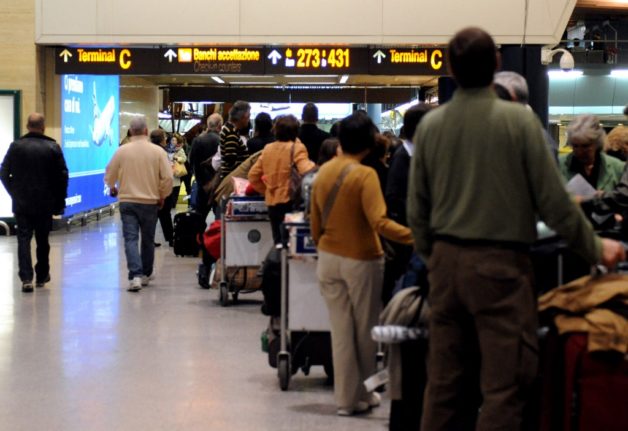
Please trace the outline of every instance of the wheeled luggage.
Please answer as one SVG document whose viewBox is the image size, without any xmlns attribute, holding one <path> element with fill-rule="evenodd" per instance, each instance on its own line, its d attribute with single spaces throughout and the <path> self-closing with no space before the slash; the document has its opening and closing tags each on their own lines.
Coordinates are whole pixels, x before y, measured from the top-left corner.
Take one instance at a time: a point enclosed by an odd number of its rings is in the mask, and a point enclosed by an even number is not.
<svg viewBox="0 0 628 431">
<path fill-rule="evenodd" d="M 280 250 L 280 270 L 281 282 L 279 294 L 280 303 L 279 336 L 269 350 L 269 364 L 275 363 L 278 370 L 279 385 L 282 390 L 287 390 L 292 376 L 300 368 L 307 375 L 312 365 L 322 365 L 328 377 L 333 379 L 333 369 L 330 324 L 328 310 L 320 293 L 316 271 L 316 249 L 310 235 L 309 223 L 304 222 L 284 223 L 287 239 Z"/>
<path fill-rule="evenodd" d="M 199 234 L 203 232 L 205 228 L 205 222 L 201 214 L 194 211 L 188 211 L 175 214 L 174 220 L 174 227 L 173 242 L 174 254 L 178 256 L 198 256 L 200 248 L 198 240 Z"/>
<path fill-rule="evenodd" d="M 274 243 L 268 216 L 268 209 L 262 196 L 234 196 L 224 197 L 221 203 L 222 210 L 220 228 L 220 266 L 219 301 L 222 306 L 227 306 L 230 302 L 229 294 L 234 302 L 237 302 L 240 293 L 248 293 L 259 289 L 259 284 L 255 280 L 255 275 L 265 255 Z M 243 275 L 242 283 L 236 283 L 238 275 Z M 250 272 L 253 276 L 249 277 Z"/>
</svg>

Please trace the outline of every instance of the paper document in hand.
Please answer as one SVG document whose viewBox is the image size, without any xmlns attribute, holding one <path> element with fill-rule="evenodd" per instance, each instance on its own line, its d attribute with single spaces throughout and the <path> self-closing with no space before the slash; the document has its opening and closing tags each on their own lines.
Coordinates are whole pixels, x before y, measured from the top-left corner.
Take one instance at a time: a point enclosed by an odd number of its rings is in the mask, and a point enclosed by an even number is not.
<svg viewBox="0 0 628 431">
<path fill-rule="evenodd" d="M 570 194 L 580 196 L 587 198 L 593 197 L 596 193 L 596 189 L 588 182 L 586 180 L 581 174 L 576 174 L 566 185 L 566 189 Z"/>
</svg>

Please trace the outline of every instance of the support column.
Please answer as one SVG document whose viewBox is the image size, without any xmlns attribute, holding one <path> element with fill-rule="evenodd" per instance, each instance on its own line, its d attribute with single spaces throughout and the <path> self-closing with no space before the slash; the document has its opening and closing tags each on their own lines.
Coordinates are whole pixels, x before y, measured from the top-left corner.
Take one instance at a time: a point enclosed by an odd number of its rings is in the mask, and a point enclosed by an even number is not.
<svg viewBox="0 0 628 431">
<path fill-rule="evenodd" d="M 455 90 L 457 87 L 457 85 L 453 78 L 449 76 L 443 76 L 438 78 L 438 90 L 439 106 L 445 103 L 451 99 Z"/>
<path fill-rule="evenodd" d="M 381 129 L 381 125 L 382 121 L 381 117 L 382 111 L 382 105 L 378 103 L 370 103 L 368 104 L 367 105 L 367 113 L 369 116 L 373 121 L 377 127 Z"/>
<path fill-rule="evenodd" d="M 526 78 L 529 89 L 529 104 L 533 110 L 537 113 L 541 122 L 546 129 L 548 125 L 548 103 L 549 81 L 547 73 L 547 67 L 541 64 L 541 46 L 537 45 L 528 45 L 524 46 L 514 45 L 502 45 L 501 50 L 502 62 L 502 66 L 501 70 L 517 72 Z"/>
</svg>

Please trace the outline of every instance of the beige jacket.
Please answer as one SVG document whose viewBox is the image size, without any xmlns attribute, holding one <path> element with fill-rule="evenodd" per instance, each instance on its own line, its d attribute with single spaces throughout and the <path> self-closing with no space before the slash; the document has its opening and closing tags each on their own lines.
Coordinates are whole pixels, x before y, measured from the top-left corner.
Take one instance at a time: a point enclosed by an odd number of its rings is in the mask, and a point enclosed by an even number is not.
<svg viewBox="0 0 628 431">
<path fill-rule="evenodd" d="M 173 180 L 172 169 L 165 151 L 158 146 L 150 142 L 146 136 L 133 136 L 129 142 L 118 149 L 107 166 L 105 176 L 105 182 L 111 189 L 118 184 L 118 201 L 123 202 L 129 202 L 147 204 L 156 204 L 171 194 Z"/>
<path fill-rule="evenodd" d="M 601 305 L 613 300 L 628 308 L 628 275 L 609 274 L 601 277 L 585 276 L 550 291 L 539 298 L 539 311 L 545 311 L 553 308 L 566 311 L 555 317 L 555 322 L 560 334 L 572 332 L 588 332 L 588 351 L 597 351 L 614 350 L 624 353 L 628 353 L 628 320 L 621 315 Z"/>
</svg>

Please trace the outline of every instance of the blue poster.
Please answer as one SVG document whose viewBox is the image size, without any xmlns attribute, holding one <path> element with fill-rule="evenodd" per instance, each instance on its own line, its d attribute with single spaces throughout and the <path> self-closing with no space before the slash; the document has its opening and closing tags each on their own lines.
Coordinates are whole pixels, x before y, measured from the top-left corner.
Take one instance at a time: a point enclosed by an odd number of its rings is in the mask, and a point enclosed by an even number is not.
<svg viewBox="0 0 628 431">
<path fill-rule="evenodd" d="M 81 75 L 61 75 L 62 99 L 62 147 L 69 171 L 69 181 L 65 215 L 67 216 L 112 204 L 116 200 L 110 197 L 104 183 L 105 168 L 119 146 L 119 76 Z"/>
</svg>

